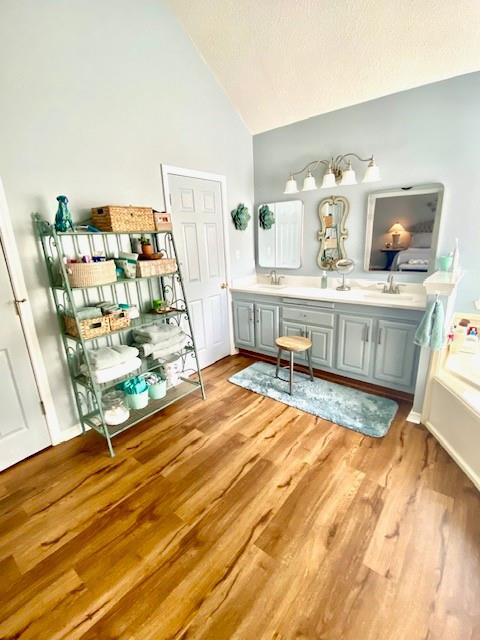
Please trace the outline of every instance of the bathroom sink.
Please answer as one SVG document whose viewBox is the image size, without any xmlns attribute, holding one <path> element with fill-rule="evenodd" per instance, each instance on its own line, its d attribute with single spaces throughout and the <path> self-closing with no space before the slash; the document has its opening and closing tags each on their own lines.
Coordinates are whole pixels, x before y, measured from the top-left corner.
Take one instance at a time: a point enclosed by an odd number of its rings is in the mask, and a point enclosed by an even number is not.
<svg viewBox="0 0 480 640">
<path fill-rule="evenodd" d="M 361 294 L 365 299 L 382 300 L 388 299 L 394 301 L 396 300 L 401 301 L 410 301 L 414 299 L 413 295 L 405 293 L 401 293 L 395 294 L 385 293 L 381 291 L 363 291 Z"/>
<path fill-rule="evenodd" d="M 275 289 L 273 290 L 286 288 L 286 285 L 282 284 L 267 284 L 255 283 L 257 284 L 253 285 L 255 288 L 260 289 Z"/>
</svg>

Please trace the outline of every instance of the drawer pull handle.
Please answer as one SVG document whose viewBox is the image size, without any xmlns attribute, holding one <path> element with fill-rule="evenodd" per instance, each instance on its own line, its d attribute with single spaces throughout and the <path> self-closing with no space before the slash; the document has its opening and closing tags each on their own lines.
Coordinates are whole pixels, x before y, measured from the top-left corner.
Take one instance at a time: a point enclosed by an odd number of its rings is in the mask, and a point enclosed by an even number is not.
<svg viewBox="0 0 480 640">
<path fill-rule="evenodd" d="M 382 328 L 379 328 L 378 333 L 377 339 L 377 343 L 380 345 L 382 341 Z"/>
</svg>

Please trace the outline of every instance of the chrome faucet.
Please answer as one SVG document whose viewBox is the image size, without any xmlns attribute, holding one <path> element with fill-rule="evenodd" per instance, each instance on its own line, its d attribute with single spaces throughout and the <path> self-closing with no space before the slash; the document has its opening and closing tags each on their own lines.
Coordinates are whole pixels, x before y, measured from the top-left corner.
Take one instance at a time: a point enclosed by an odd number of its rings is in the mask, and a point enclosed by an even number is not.
<svg viewBox="0 0 480 640">
<path fill-rule="evenodd" d="M 394 275 L 395 274 L 391 273 L 388 276 L 387 281 L 383 286 L 383 293 L 394 294 L 398 294 L 400 293 L 400 289 L 399 285 L 394 282 Z"/>
<path fill-rule="evenodd" d="M 275 270 L 272 270 L 269 275 L 270 279 L 270 284 L 274 285 L 278 284 L 278 278 L 277 274 Z"/>
</svg>

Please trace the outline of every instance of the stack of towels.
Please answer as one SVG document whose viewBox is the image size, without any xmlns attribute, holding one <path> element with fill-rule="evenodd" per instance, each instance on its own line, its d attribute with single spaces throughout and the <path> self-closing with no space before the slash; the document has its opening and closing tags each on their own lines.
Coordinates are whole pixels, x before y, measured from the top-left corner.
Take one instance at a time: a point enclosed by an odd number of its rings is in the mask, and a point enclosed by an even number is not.
<svg viewBox="0 0 480 640">
<path fill-rule="evenodd" d="M 187 336 L 179 326 L 162 323 L 155 323 L 146 327 L 132 330 L 136 346 L 140 353 L 141 357 L 150 357 L 161 362 L 166 358 L 174 353 L 182 350 L 187 340 Z"/>
<path fill-rule="evenodd" d="M 92 377 L 95 382 L 99 384 L 109 382 L 128 374 L 138 369 L 142 366 L 142 362 L 138 356 L 140 351 L 137 348 L 125 345 L 118 345 L 114 346 L 88 350 L 87 354 L 92 370 Z M 88 376 L 88 368 L 85 363 L 80 366 L 80 371 Z"/>
</svg>

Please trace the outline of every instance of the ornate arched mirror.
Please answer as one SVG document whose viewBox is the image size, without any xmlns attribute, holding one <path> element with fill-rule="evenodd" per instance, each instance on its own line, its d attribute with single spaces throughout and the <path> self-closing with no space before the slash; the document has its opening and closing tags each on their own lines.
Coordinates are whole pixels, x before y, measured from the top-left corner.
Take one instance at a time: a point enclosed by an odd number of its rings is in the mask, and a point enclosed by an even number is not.
<svg viewBox="0 0 480 640">
<path fill-rule="evenodd" d="M 318 239 L 320 242 L 320 250 L 317 258 L 317 262 L 320 268 L 328 270 L 335 270 L 338 261 L 347 258 L 344 242 L 348 237 L 348 231 L 346 227 L 346 221 L 349 211 L 349 202 L 344 196 L 331 196 L 321 201 L 318 208 L 318 213 L 321 227 L 318 233 Z"/>
</svg>

